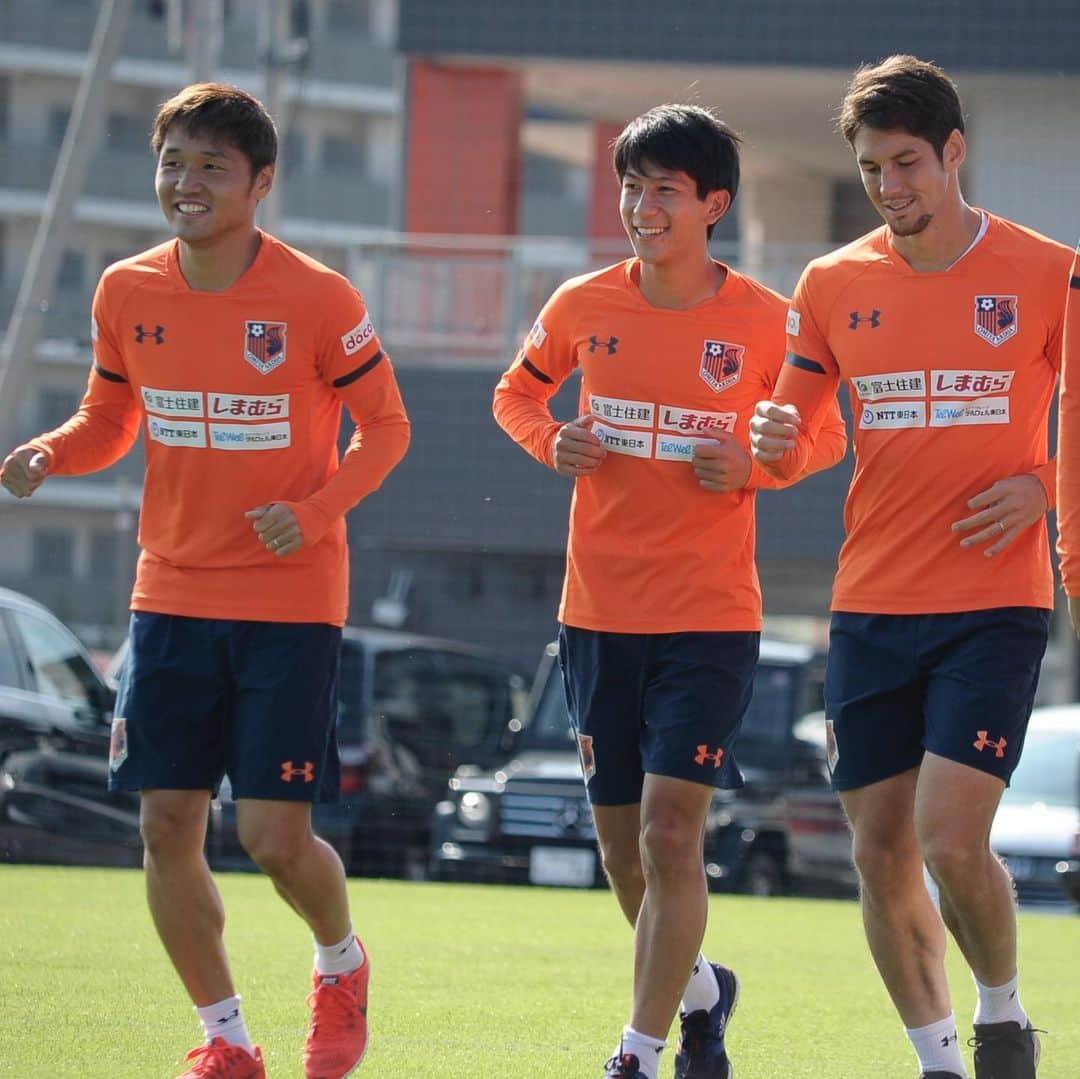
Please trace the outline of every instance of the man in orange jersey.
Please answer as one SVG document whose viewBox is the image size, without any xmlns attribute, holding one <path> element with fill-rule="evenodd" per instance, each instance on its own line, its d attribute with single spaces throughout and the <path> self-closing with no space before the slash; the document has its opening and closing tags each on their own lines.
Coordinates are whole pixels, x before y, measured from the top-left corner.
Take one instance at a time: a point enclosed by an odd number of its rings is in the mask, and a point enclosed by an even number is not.
<svg viewBox="0 0 1080 1079">
<path fill-rule="evenodd" d="M 234 86 L 198 83 L 162 104 L 152 130 L 158 200 L 176 239 L 107 268 L 93 304 L 93 365 L 82 406 L 66 424 L 14 450 L 3 463 L 2 483 L 18 497 L 31 496 L 47 476 L 81 474 L 104 468 L 124 455 L 144 428 L 147 459 L 128 659 L 117 702 L 110 749 L 110 787 L 140 791 L 148 902 L 157 930 L 203 1024 L 207 1043 L 188 1055 L 187 1079 L 256 1079 L 266 1072 L 247 1032 L 223 945 L 224 910 L 203 854 L 209 801 L 225 773 L 231 778 L 240 842 L 314 934 L 316 954 L 311 1024 L 304 1056 L 306 1076 L 324 1079 L 351 1074 L 365 1053 L 368 961 L 351 925 L 343 868 L 334 850 L 311 833 L 311 803 L 337 797 L 338 764 L 334 732 L 339 642 L 347 611 L 347 559 L 344 514 L 381 483 L 405 453 L 410 430 L 390 363 L 382 351 L 362 298 L 344 278 L 255 227 L 255 211 L 273 182 L 277 144 L 273 121 L 259 102 Z M 339 464 L 337 442 L 342 404 L 348 408 L 357 428 Z"/>
<path fill-rule="evenodd" d="M 826 700 L 832 776 L 852 825 L 869 949 L 919 1058 L 924 1079 L 966 1077 L 943 962 L 947 925 L 972 969 L 978 991 L 973 1044 L 977 1079 L 1029 1079 L 1035 1075 L 1040 1045 L 1018 996 L 1015 912 L 1008 874 L 989 848 L 988 835 L 999 799 L 1019 758 L 1047 638 L 1053 594 L 1045 516 L 1054 496 L 1054 465 L 1047 455 L 1047 420 L 1060 360 L 1066 248 L 1042 236 L 966 204 L 957 180 L 965 155 L 963 112 L 955 87 L 939 68 L 912 57 L 896 56 L 856 72 L 843 103 L 840 126 L 856 155 L 865 190 L 886 225 L 808 266 L 797 287 L 788 320 L 788 358 L 771 400 L 759 404 L 751 426 L 755 460 L 779 478 L 798 473 L 810 447 L 802 428 L 833 398 L 840 378 L 847 380 L 855 421 L 856 467 L 845 510 L 847 530 L 835 583 Z M 924 861 L 940 889 L 940 916 L 923 881 Z"/>
<path fill-rule="evenodd" d="M 621 218 L 637 257 L 564 283 L 548 301 L 495 394 L 495 417 L 508 434 L 540 462 L 575 481 L 560 619 L 560 660 L 604 867 L 624 915 L 637 929 L 631 1020 L 606 1068 L 607 1077 L 653 1079 L 681 996 L 682 1028 L 675 1075 L 726 1079 L 732 1073 L 723 1037 L 739 992 L 734 972 L 701 956 L 707 909 L 702 833 L 715 788 L 743 785 L 732 748 L 750 695 L 761 624 L 761 599 L 754 560 L 755 489 L 778 486 L 749 459 L 747 422 L 759 392 L 771 390 L 781 362 L 786 304 L 780 295 L 709 257 L 708 238 L 736 195 L 739 175 L 738 138 L 705 109 L 671 104 L 655 108 L 627 125 L 614 146 L 614 168 L 621 186 Z M 836 404 L 823 412 L 819 444 L 804 473 L 836 463 L 847 444 Z M 576 368 L 582 372 L 579 417 L 567 424 L 553 419 L 548 400 Z"/>
<path fill-rule="evenodd" d="M 1058 549 L 1063 586 L 1067 595 L 1070 617 L 1075 633 L 1080 637 L 1080 521 L 1080 388 L 1080 244 L 1078 244 L 1069 276 L 1066 308 L 1058 431 Z"/>
</svg>

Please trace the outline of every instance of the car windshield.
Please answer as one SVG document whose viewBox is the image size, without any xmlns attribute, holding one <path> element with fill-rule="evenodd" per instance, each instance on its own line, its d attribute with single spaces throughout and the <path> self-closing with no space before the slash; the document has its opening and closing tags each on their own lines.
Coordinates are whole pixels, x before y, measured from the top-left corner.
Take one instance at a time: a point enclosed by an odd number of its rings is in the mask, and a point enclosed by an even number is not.
<svg viewBox="0 0 1080 1079">
<path fill-rule="evenodd" d="M 1029 728 L 1020 762 L 1013 774 L 1010 785 L 1003 796 L 1003 801 L 1013 804 L 1039 802 L 1057 806 L 1077 806 L 1080 802 L 1080 733 L 1073 731 L 1041 731 Z"/>
<path fill-rule="evenodd" d="M 786 745 L 797 683 L 797 668 L 763 661 L 759 665 L 755 675 L 753 696 L 740 732 L 736 754 L 740 764 L 753 767 L 776 763 L 777 752 L 783 752 Z M 521 750 L 554 750 L 574 748 L 558 664 L 552 663 L 532 720 L 519 746 Z"/>
</svg>

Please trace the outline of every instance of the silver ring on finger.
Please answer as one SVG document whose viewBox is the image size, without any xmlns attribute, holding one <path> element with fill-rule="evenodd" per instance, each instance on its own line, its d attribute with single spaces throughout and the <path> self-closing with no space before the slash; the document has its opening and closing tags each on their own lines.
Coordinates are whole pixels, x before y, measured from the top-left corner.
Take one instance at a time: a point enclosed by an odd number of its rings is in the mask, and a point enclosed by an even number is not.
<svg viewBox="0 0 1080 1079">
<path fill-rule="evenodd" d="M 1006 527 L 1003 520 L 998 519 L 998 524 L 999 528 L 1002 535 L 1006 532 Z"/>
</svg>

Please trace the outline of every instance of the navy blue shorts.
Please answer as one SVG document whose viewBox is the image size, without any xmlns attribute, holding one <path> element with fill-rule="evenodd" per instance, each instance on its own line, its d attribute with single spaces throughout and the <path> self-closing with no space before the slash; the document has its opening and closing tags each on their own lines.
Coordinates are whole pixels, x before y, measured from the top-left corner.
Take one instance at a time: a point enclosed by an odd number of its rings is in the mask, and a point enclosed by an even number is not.
<svg viewBox="0 0 1080 1079">
<path fill-rule="evenodd" d="M 733 752 L 735 738 L 751 697 L 761 635 L 755 632 L 691 632 L 664 634 L 632 634 L 605 632 L 562 626 L 559 636 L 559 654 L 570 719 L 577 741 L 590 802 L 599 805 L 626 805 L 640 803 L 645 773 L 684 779 L 714 787 L 739 788 L 744 782 Z"/>
<path fill-rule="evenodd" d="M 918 767 L 926 751 L 991 774 L 1008 783 L 1021 752 L 1048 637 L 1051 611 L 1030 607 L 1009 607 L 970 612 L 921 615 L 882 615 L 835 612 L 832 617 L 825 689 L 830 765 L 835 790 L 857 789 Z"/>
<path fill-rule="evenodd" d="M 225 773 L 229 776 L 233 797 L 306 802 L 336 801 L 340 783 L 335 729 L 341 631 L 336 626 L 193 618 L 139 611 L 131 616 L 129 643 L 116 706 L 110 750 L 110 790 L 217 790 Z"/>
</svg>

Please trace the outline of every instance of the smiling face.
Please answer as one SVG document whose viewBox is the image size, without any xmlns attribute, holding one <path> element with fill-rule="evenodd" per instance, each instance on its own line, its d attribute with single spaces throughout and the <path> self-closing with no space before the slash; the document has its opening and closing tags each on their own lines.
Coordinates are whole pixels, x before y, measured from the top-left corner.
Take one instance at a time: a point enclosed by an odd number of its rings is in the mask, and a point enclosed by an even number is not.
<svg viewBox="0 0 1080 1079">
<path fill-rule="evenodd" d="M 254 228 L 254 215 L 259 202 L 269 192 L 274 172 L 273 165 L 266 166 L 253 176 L 250 161 L 243 153 L 226 142 L 174 125 L 167 132 L 159 155 L 155 183 L 159 204 L 174 234 L 182 241 L 194 247 L 208 247 L 228 237 L 250 233 Z"/>
<path fill-rule="evenodd" d="M 856 132 L 852 143 L 857 159 L 864 188 L 870 201 L 896 237 L 911 237 L 922 233 L 936 221 L 947 220 L 963 209 L 957 174 L 966 154 L 962 133 L 955 129 L 947 138 L 940 157 L 930 142 L 901 129 L 883 130 L 862 126 Z"/>
<path fill-rule="evenodd" d="M 623 224 L 636 255 L 646 264 L 659 264 L 686 257 L 699 257 L 707 251 L 708 228 L 723 216 L 730 204 L 728 191 L 713 191 L 699 198 L 696 182 L 686 172 L 658 167 L 643 161 L 637 168 L 628 168 L 621 181 L 620 212 Z"/>
</svg>

